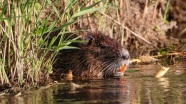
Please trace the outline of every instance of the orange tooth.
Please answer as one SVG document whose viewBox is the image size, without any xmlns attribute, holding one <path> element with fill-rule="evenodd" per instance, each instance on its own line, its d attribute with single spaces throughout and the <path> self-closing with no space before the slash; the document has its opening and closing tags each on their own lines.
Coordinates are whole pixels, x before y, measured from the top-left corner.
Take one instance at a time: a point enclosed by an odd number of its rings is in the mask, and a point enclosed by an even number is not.
<svg viewBox="0 0 186 104">
<path fill-rule="evenodd" d="M 123 67 L 122 65 L 118 71 L 119 72 L 123 72 L 126 68 L 126 64 L 123 65 Z"/>
</svg>

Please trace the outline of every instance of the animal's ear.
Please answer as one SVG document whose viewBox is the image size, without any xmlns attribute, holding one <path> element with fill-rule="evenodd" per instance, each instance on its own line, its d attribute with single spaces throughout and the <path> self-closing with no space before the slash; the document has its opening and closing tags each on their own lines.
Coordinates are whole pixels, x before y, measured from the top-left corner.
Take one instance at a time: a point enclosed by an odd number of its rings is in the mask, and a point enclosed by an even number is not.
<svg viewBox="0 0 186 104">
<path fill-rule="evenodd" d="M 94 37 L 92 36 L 86 36 L 84 40 L 85 40 L 84 44 L 87 45 L 91 45 L 94 39 Z"/>
</svg>

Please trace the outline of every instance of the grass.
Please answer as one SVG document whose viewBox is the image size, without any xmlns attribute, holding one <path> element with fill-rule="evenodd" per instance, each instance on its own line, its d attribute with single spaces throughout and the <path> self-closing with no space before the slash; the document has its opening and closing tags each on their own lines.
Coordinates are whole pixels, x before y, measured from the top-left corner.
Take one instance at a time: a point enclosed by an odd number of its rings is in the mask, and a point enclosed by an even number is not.
<svg viewBox="0 0 186 104">
<path fill-rule="evenodd" d="M 0 32 L 1 41 L 1 45 L 0 50 L 2 53 L 0 54 L 1 60 L 1 70 L 0 74 L 1 82 L 2 84 L 6 83 L 11 84 L 15 82 L 20 85 L 24 85 L 23 84 L 28 82 L 30 83 L 39 82 L 39 78 L 41 70 L 45 67 L 50 67 L 50 63 L 44 66 L 42 65 L 43 57 L 38 58 L 38 52 L 41 48 L 44 43 L 42 39 L 42 30 L 44 30 L 45 29 L 39 26 L 38 26 L 37 22 L 41 22 L 40 21 L 37 15 L 40 15 L 41 11 L 39 10 L 41 6 L 38 2 L 34 1 L 25 1 L 27 0 L 20 1 L 16 1 L 12 0 L 11 3 L 4 1 L 1 6 L 2 10 L 1 20 L 0 27 L 1 31 Z M 44 70 L 48 72 L 50 71 L 48 70 Z M 37 30 L 38 34 L 35 33 Z"/>
<path fill-rule="evenodd" d="M 166 5 L 164 16 L 163 18 L 165 23 L 168 23 L 167 17 L 168 19 L 168 14 L 170 7 L 171 0 L 168 0 L 167 4 Z"/>
<path fill-rule="evenodd" d="M 38 0 L 23 0 L 19 1 L 13 0 L 8 1 L 1 1 L 0 10 L 1 15 L 0 16 L 0 84 L 8 84 L 12 86 L 16 85 L 21 86 L 27 85 L 36 86 L 41 83 L 45 83 L 48 78 L 50 73 L 52 73 L 52 64 L 54 61 L 55 54 L 62 49 L 68 49 L 73 48 L 68 46 L 71 42 L 77 40 L 75 39 L 64 41 L 62 37 L 65 33 L 71 30 L 71 26 L 76 22 L 79 17 L 88 13 L 92 13 L 99 10 L 103 9 L 105 7 L 95 7 L 100 1 L 88 6 L 80 4 L 84 1 L 74 0 L 64 0 L 59 6 L 60 0 L 55 1 L 55 3 L 49 0 L 40 1 Z M 53 31 L 61 30 L 60 34 L 56 35 L 48 45 L 47 40 L 49 35 L 43 36 L 44 33 L 49 33 Z M 53 44 L 57 36 L 62 38 L 58 45 L 54 47 Z M 51 21 L 49 20 L 54 17 L 56 18 Z M 47 12 L 47 8 L 49 8 Z M 63 6 L 63 8 L 60 7 Z"/>
</svg>

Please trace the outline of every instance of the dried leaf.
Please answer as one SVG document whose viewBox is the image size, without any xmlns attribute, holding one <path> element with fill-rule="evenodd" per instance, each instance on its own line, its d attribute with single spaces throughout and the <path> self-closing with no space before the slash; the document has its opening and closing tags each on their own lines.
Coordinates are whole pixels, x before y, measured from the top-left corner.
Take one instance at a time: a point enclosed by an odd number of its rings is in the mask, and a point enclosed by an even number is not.
<svg viewBox="0 0 186 104">
<path fill-rule="evenodd" d="M 132 59 L 131 58 L 130 63 L 136 63 L 134 62 L 139 63 L 148 63 L 157 61 L 159 60 L 153 57 L 154 56 L 150 56 L 146 55 L 148 56 L 140 56 L 139 59 Z"/>
<path fill-rule="evenodd" d="M 139 60 L 141 60 L 141 62 L 146 63 L 154 62 L 158 60 L 158 59 L 155 58 L 151 56 L 146 55 L 148 56 L 141 56 L 140 55 Z"/>
<path fill-rule="evenodd" d="M 158 72 L 155 77 L 158 78 L 162 77 L 163 76 L 168 72 L 169 68 L 170 67 L 166 67 L 162 66 L 160 70 Z"/>
</svg>

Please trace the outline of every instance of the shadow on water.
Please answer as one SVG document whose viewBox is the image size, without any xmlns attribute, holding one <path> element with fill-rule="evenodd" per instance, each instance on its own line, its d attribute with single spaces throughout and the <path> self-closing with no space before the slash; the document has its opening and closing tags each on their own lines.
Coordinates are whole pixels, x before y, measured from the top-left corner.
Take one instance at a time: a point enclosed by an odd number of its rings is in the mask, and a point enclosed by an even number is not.
<svg viewBox="0 0 186 104">
<path fill-rule="evenodd" d="M 186 104 L 186 73 L 185 75 L 186 66 L 183 65 L 179 66 L 172 66 L 170 70 L 165 77 L 159 78 L 155 78 L 154 76 L 157 71 L 156 65 L 145 65 L 139 66 L 132 66 L 129 68 L 135 71 L 128 71 L 125 77 L 121 78 L 94 79 L 88 80 L 73 80 L 73 82 L 65 83 L 63 82 L 59 84 L 54 86 L 41 88 L 39 90 L 25 91 L 22 95 L 18 96 L 14 96 L 6 95 L 0 96 L 0 104 L 62 104 L 60 103 L 69 104 L 100 104 L 104 103 L 109 104 Z"/>
</svg>

